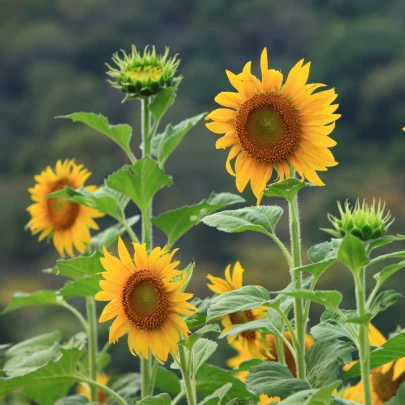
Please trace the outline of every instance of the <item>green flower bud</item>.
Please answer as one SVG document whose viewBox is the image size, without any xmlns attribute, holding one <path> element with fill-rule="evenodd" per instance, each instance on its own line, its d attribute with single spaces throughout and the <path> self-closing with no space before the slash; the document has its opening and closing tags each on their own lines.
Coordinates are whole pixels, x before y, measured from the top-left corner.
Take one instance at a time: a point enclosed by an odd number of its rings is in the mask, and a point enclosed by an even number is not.
<svg viewBox="0 0 405 405">
<path fill-rule="evenodd" d="M 365 202 L 365 199 L 361 204 L 358 198 L 353 208 L 348 201 L 346 201 L 343 208 L 341 203 L 337 202 L 340 215 L 340 219 L 328 213 L 328 218 L 334 227 L 334 229 L 322 229 L 337 238 L 343 238 L 348 232 L 364 241 L 380 238 L 386 234 L 390 225 L 394 222 L 389 211 L 384 213 L 385 207 L 385 203 L 381 203 L 380 199 L 377 205 L 375 199 L 370 205 Z"/>
<path fill-rule="evenodd" d="M 137 51 L 136 47 L 133 45 L 131 54 L 127 54 L 121 49 L 121 55 L 117 53 L 113 55 L 112 59 L 116 66 L 115 68 L 106 63 L 109 69 L 107 73 L 114 80 L 108 80 L 113 87 L 118 89 L 127 94 L 126 99 L 144 98 L 158 94 L 162 88 L 171 87 L 177 87 L 181 81 L 182 77 L 180 76 L 175 77 L 180 61 L 176 56 L 169 58 L 169 50 L 166 46 L 164 55 L 157 55 L 154 47 L 150 50 L 147 46 L 144 50 L 143 55 Z"/>
</svg>

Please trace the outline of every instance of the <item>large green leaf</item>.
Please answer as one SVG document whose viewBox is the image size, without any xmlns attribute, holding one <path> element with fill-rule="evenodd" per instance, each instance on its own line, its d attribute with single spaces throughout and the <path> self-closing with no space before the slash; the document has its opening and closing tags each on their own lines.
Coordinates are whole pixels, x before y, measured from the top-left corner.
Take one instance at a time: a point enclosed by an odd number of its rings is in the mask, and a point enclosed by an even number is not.
<svg viewBox="0 0 405 405">
<path fill-rule="evenodd" d="M 56 292 L 51 290 L 44 290 L 42 291 L 37 291 L 33 293 L 24 293 L 18 291 L 14 292 L 11 300 L 9 304 L 2 312 L 2 314 L 8 313 L 18 309 L 35 306 L 48 305 L 61 305 L 63 302 L 63 297 Z"/>
<path fill-rule="evenodd" d="M 177 87 L 173 86 L 174 87 L 168 87 L 162 88 L 152 101 L 149 106 L 150 111 L 154 121 L 159 121 L 168 109 L 173 103 L 176 95 Z"/>
<path fill-rule="evenodd" d="M 388 235 L 372 240 L 366 242 L 366 244 L 368 252 L 370 252 L 376 248 L 381 247 L 396 241 L 400 241 L 405 240 L 405 235 L 401 235 L 400 234 L 396 235 Z"/>
<path fill-rule="evenodd" d="M 270 185 L 269 187 L 264 190 L 264 195 L 270 197 L 281 197 L 291 201 L 295 198 L 297 194 L 303 187 L 308 186 L 313 186 L 309 183 L 305 183 L 295 178 L 289 178 L 279 182 Z"/>
<path fill-rule="evenodd" d="M 391 338 L 379 348 L 371 352 L 370 357 L 370 369 L 372 370 L 383 365 L 391 362 L 398 359 L 405 357 L 405 332 L 403 332 Z M 360 374 L 360 365 L 356 362 L 347 372 L 344 377 L 345 379 L 347 378 L 358 377 Z"/>
<path fill-rule="evenodd" d="M 293 269 L 294 271 L 298 271 L 311 273 L 314 277 L 319 278 L 332 264 L 336 262 L 336 258 L 329 258 L 331 259 L 326 259 L 318 262 L 303 266 Z"/>
<path fill-rule="evenodd" d="M 102 276 L 98 274 L 96 275 L 66 282 L 64 286 L 59 290 L 59 292 L 65 300 L 75 297 L 95 296 L 101 289 L 99 285 L 100 281 L 103 280 Z"/>
<path fill-rule="evenodd" d="M 181 386 L 180 381 L 177 375 L 173 372 L 163 367 L 159 366 L 157 372 L 155 386 L 162 392 L 166 392 L 172 395 L 178 395 L 181 391 Z"/>
<path fill-rule="evenodd" d="M 58 400 L 55 404 L 56 405 L 98 405 L 98 403 L 94 402 L 90 402 L 87 398 L 82 395 L 73 395 Z"/>
<path fill-rule="evenodd" d="M 232 291 L 216 296 L 212 300 L 207 313 L 207 321 L 224 316 L 231 313 L 253 309 L 261 306 L 269 301 L 269 294 L 267 290 L 262 287 L 256 286 L 246 286 L 236 290 Z"/>
<path fill-rule="evenodd" d="M 249 392 L 247 391 L 244 383 L 232 375 L 232 371 L 225 370 L 215 366 L 206 363 L 201 366 L 196 376 L 197 388 L 197 392 L 204 398 L 212 394 L 216 390 L 228 383 L 232 383 L 232 387 L 223 398 L 224 402 L 229 401 L 235 398 L 245 398 L 250 396 Z"/>
<path fill-rule="evenodd" d="M 374 318 L 377 314 L 386 310 L 391 306 L 395 304 L 399 299 L 403 297 L 401 294 L 394 290 L 386 290 L 379 293 L 373 301 L 370 308 L 370 312 Z"/>
<path fill-rule="evenodd" d="M 132 199 L 143 212 L 148 207 L 153 196 L 164 186 L 170 186 L 172 183 L 172 178 L 164 174 L 164 172 L 153 159 L 147 156 L 130 166 L 125 166 L 109 176 L 106 182 L 107 186 L 118 192 L 126 195 Z"/>
<path fill-rule="evenodd" d="M 192 375 L 195 375 L 201 366 L 206 363 L 206 361 L 210 358 L 217 348 L 218 344 L 211 340 L 204 338 L 200 338 L 193 346 L 191 353 L 192 358 L 191 359 L 191 371 Z"/>
<path fill-rule="evenodd" d="M 231 388 L 232 387 L 232 383 L 228 383 L 218 389 L 212 394 L 208 396 L 202 401 L 197 405 L 219 405 L 224 396 L 226 395 Z"/>
<path fill-rule="evenodd" d="M 311 328 L 311 335 L 317 340 L 333 340 L 337 338 L 343 337 L 351 338 L 351 334 L 348 326 L 339 314 L 330 309 L 326 309 L 321 318 L 320 323 Z M 348 318 L 356 315 L 355 311 L 340 309 Z"/>
<path fill-rule="evenodd" d="M 266 234 L 274 234 L 276 225 L 283 213 L 283 208 L 276 206 L 256 206 L 252 207 L 248 207 L 235 210 L 228 210 L 210 215 L 202 219 L 202 221 L 209 226 L 216 227 L 218 230 L 230 233 L 235 233 L 247 231 L 254 231 Z"/>
<path fill-rule="evenodd" d="M 35 401 L 41 405 L 54 405 L 57 400 L 66 396 L 69 389 L 78 379 L 76 372 L 76 366 L 79 360 L 85 352 L 85 346 L 83 337 L 81 335 L 73 338 L 67 345 L 60 345 L 54 342 L 53 346 L 38 351 L 22 358 L 18 362 L 14 361 L 12 367 L 8 366 L 9 360 L 5 365 L 7 377 L 0 379 L 0 396 L 5 395 L 19 388 L 25 388 L 27 392 Z"/>
<path fill-rule="evenodd" d="M 311 388 L 307 381 L 298 378 L 294 378 L 287 366 L 274 362 L 264 362 L 252 368 L 246 379 L 247 388 L 255 394 L 265 394 L 271 397 L 276 396 L 280 397 L 282 399 L 286 398 L 295 393 L 301 391 L 306 390 Z"/>
<path fill-rule="evenodd" d="M 82 112 L 78 112 L 67 115 L 55 117 L 57 118 L 70 119 L 74 122 L 79 122 L 85 124 L 90 127 L 102 133 L 107 136 L 114 141 L 128 154 L 130 154 L 130 146 L 129 146 L 132 134 L 132 129 L 129 125 L 125 124 L 114 125 L 110 125 L 107 118 L 99 114 Z"/>
<path fill-rule="evenodd" d="M 405 261 L 401 261 L 401 262 L 385 267 L 382 271 L 378 273 L 373 276 L 377 281 L 378 285 L 380 286 L 390 277 L 398 271 L 405 267 Z"/>
<path fill-rule="evenodd" d="M 316 245 L 310 248 L 307 253 L 308 257 L 312 263 L 324 262 L 330 259 L 336 259 L 338 249 L 341 243 L 341 239 L 333 239 L 329 242 L 324 242 Z"/>
<path fill-rule="evenodd" d="M 128 404 L 134 404 L 136 400 L 140 397 L 141 383 L 141 375 L 138 373 L 126 373 L 112 378 L 108 381 L 107 386 L 124 398 Z M 107 401 L 107 405 L 118 405 L 118 403 L 115 399 L 110 397 Z"/>
<path fill-rule="evenodd" d="M 155 136 L 152 141 L 152 152 L 157 158 L 160 167 L 162 167 L 170 155 L 175 149 L 184 137 L 205 115 L 205 113 L 201 114 L 185 120 L 174 126 L 172 124 L 168 124 L 163 133 Z"/>
<path fill-rule="evenodd" d="M 376 257 L 371 260 L 369 264 L 371 265 L 379 262 L 385 260 L 393 258 L 401 258 L 405 257 L 405 251 L 397 251 L 399 252 L 394 252 Z"/>
<path fill-rule="evenodd" d="M 280 405 L 329 405 L 331 401 L 332 393 L 339 385 L 340 381 L 330 385 L 331 386 L 324 387 L 320 389 L 312 389 L 299 392 L 280 402 Z"/>
<path fill-rule="evenodd" d="M 347 233 L 343 239 L 338 252 L 337 256 L 338 260 L 344 264 L 355 273 L 359 272 L 363 268 L 370 262 L 364 243 L 358 238 L 354 236 L 349 233 Z"/>
<path fill-rule="evenodd" d="M 91 242 L 90 246 L 95 250 L 102 250 L 103 246 L 107 248 L 111 245 L 117 240 L 119 236 L 123 235 L 126 231 L 125 227 L 119 223 L 109 227 L 93 236 Z M 129 227 L 131 227 L 139 221 L 140 217 L 139 215 L 136 215 L 126 219 L 126 222 Z"/>
<path fill-rule="evenodd" d="M 166 393 L 163 393 L 156 396 L 146 396 L 136 403 L 138 405 L 171 405 L 171 400 L 170 396 Z"/>
<path fill-rule="evenodd" d="M 356 349 L 349 343 L 337 340 L 331 340 L 329 341 L 318 341 L 310 348 L 306 354 L 306 363 L 309 371 L 307 379 L 312 388 L 320 388 L 331 384 L 337 380 L 338 376 L 338 365 L 342 363 L 347 364 L 351 362 L 352 358 L 351 353 Z"/>
<path fill-rule="evenodd" d="M 61 259 L 57 261 L 56 267 L 49 269 L 44 270 L 44 272 L 76 279 L 90 276 L 94 276 L 101 272 L 105 271 L 102 265 L 101 266 L 100 258 L 104 256 L 100 252 L 96 251 L 91 256 L 79 257 L 73 259 L 67 260 Z"/>
<path fill-rule="evenodd" d="M 180 343 L 182 343 L 189 349 L 191 349 L 197 341 L 198 340 L 203 336 L 208 333 L 214 332 L 216 333 L 220 333 L 220 329 L 218 325 L 219 324 L 206 324 L 201 328 L 196 331 L 190 335 L 188 341 L 185 340 Z"/>
<path fill-rule="evenodd" d="M 237 195 L 229 193 L 223 193 L 217 194 L 213 193 L 207 200 L 205 199 L 199 203 L 191 206 L 185 206 L 165 213 L 152 219 L 153 225 L 162 230 L 168 237 L 168 245 L 173 246 L 175 242 L 191 228 L 196 225 L 205 217 L 213 213 L 230 205 L 238 203 L 243 203 L 245 200 L 241 197 Z"/>
<path fill-rule="evenodd" d="M 126 195 L 118 192 L 108 187 L 101 187 L 94 192 L 90 191 L 84 187 L 75 190 L 67 186 L 64 187 L 64 188 L 48 195 L 47 198 L 66 198 L 70 201 L 74 202 L 78 204 L 97 209 L 97 210 L 114 218 L 119 221 L 124 221 L 125 219 L 124 210 L 130 199 Z"/>
<path fill-rule="evenodd" d="M 298 290 L 291 291 L 281 291 L 278 293 L 285 295 L 315 302 L 323 305 L 334 310 L 338 309 L 338 307 L 343 297 L 341 293 L 337 291 L 320 291 Z"/>
</svg>

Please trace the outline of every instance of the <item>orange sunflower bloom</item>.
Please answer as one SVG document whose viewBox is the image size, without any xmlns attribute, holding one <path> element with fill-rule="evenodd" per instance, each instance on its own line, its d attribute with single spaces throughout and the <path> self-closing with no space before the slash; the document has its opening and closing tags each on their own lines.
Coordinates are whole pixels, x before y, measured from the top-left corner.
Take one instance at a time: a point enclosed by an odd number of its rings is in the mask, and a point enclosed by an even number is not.
<svg viewBox="0 0 405 405">
<path fill-rule="evenodd" d="M 185 281 L 184 277 L 178 277 L 184 273 L 177 269 L 178 261 L 172 262 L 172 258 L 178 249 L 171 252 L 159 247 L 154 248 L 149 255 L 146 250 L 146 245 L 134 243 L 134 262 L 123 242 L 119 237 L 118 246 L 119 258 L 114 257 L 104 247 L 104 257 L 100 260 L 106 272 L 101 273 L 105 280 L 100 281 L 101 292 L 97 293 L 95 299 L 101 301 L 110 301 L 105 307 L 98 321 L 104 322 L 116 317 L 110 329 L 109 336 L 109 341 L 114 343 L 128 331 L 128 347 L 132 354 L 148 359 L 149 349 L 159 362 L 166 362 L 169 352 L 177 355 L 177 345 L 182 335 L 186 337 L 190 331 L 182 316 L 197 312 L 197 308 L 187 302 L 194 294 L 179 292 Z"/>
<path fill-rule="evenodd" d="M 393 397 L 394 397 L 399 387 L 405 380 L 405 358 L 402 358 L 390 363 L 386 364 L 371 371 L 371 386 L 373 405 L 383 405 Z M 345 390 L 343 396 L 344 399 L 353 400 L 361 403 L 363 400 L 363 385 L 361 380 L 358 384 Z M 386 341 L 386 339 L 370 322 L 369 327 L 369 340 L 371 345 L 378 346 L 382 346 Z M 344 367 L 346 371 L 357 362 L 352 362 L 351 364 Z"/>
<path fill-rule="evenodd" d="M 229 264 L 225 271 L 225 279 L 208 275 L 207 277 L 211 283 L 207 285 L 214 293 L 221 294 L 241 288 L 244 269 L 241 266 L 239 262 L 236 262 L 234 266 L 232 274 L 231 273 L 231 267 Z M 235 325 L 242 324 L 263 318 L 266 314 L 268 308 L 264 306 L 255 309 L 237 312 L 225 316 L 221 319 L 224 329 L 222 333 L 226 333 Z M 261 346 L 265 345 L 260 333 L 256 331 L 244 331 L 239 334 L 229 337 L 228 341 L 231 345 L 237 338 L 243 346 L 248 348 L 252 355 L 258 358 L 263 358 L 260 352 Z"/>
<path fill-rule="evenodd" d="M 91 174 L 83 165 L 78 165 L 72 160 L 58 161 L 54 170 L 49 166 L 43 171 L 39 175 L 35 176 L 36 185 L 28 190 L 34 203 L 27 209 L 31 216 L 28 226 L 31 230 L 33 235 L 40 233 L 39 242 L 48 236 L 52 236 L 54 245 L 61 257 L 65 257 L 65 250 L 69 256 L 74 257 L 73 245 L 79 253 L 84 253 L 91 240 L 89 229 L 100 229 L 93 219 L 105 216 L 97 210 L 80 205 L 61 197 L 50 199 L 45 198 L 51 193 L 61 189 L 66 186 L 76 189 L 82 186 Z M 88 186 L 88 190 L 94 190 L 95 186 Z"/>
<path fill-rule="evenodd" d="M 304 64 L 304 60 L 299 61 L 290 71 L 284 85 L 282 73 L 268 68 L 267 48 L 262 51 L 260 62 L 262 81 L 251 73 L 251 62 L 246 63 L 241 74 L 236 75 L 230 71 L 226 71 L 229 81 L 237 92 L 220 92 L 214 100 L 224 108 L 217 108 L 205 118 L 213 121 L 206 124 L 207 128 L 217 134 L 226 134 L 216 141 L 216 149 L 231 147 L 226 164 L 227 171 L 236 178 L 236 186 L 239 192 L 243 191 L 249 182 L 259 204 L 263 195 L 263 191 L 273 174 L 273 167 L 277 170 L 279 182 L 290 176 L 290 165 L 303 177 L 318 186 L 325 185 L 316 173 L 338 164 L 329 149 L 337 144 L 330 136 L 340 115 L 335 113 L 339 105 L 333 103 L 337 96 L 334 89 L 314 92 L 325 85 L 317 83 L 307 84 L 311 63 Z M 236 157 L 235 168 L 230 162 Z"/>
</svg>

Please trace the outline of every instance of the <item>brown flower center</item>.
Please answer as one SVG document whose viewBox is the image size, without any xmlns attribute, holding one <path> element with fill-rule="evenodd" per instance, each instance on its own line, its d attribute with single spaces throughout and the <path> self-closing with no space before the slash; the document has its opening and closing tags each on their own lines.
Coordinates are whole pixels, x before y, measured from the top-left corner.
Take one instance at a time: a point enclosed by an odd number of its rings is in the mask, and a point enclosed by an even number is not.
<svg viewBox="0 0 405 405">
<path fill-rule="evenodd" d="M 58 197 L 46 200 L 47 206 L 47 212 L 51 222 L 56 230 L 65 230 L 71 228 L 75 222 L 80 210 L 80 205 L 76 203 L 68 201 L 66 198 L 62 197 Z M 57 191 L 61 189 L 65 186 L 71 186 L 67 180 L 58 180 L 51 188 L 50 193 Z"/>
<path fill-rule="evenodd" d="M 251 310 L 246 310 L 248 311 L 241 311 L 233 313 L 229 315 L 232 325 L 243 324 L 254 320 L 254 316 Z M 249 330 L 241 332 L 241 336 L 249 340 L 253 340 L 257 337 L 255 331 L 250 331 Z"/>
<path fill-rule="evenodd" d="M 140 270 L 135 273 L 127 280 L 122 293 L 122 302 L 127 318 L 140 329 L 146 329 L 151 330 L 159 328 L 166 320 L 168 313 L 168 302 L 163 282 L 155 277 L 149 270 Z"/>
<path fill-rule="evenodd" d="M 298 112 L 294 107 L 290 101 L 280 94 L 269 93 L 255 95 L 243 103 L 238 113 L 236 120 L 236 127 L 238 136 L 243 149 L 257 161 L 272 164 L 284 161 L 294 153 L 298 147 L 301 139 L 302 130 Z"/>
<path fill-rule="evenodd" d="M 389 401 L 396 393 L 399 387 L 405 380 L 405 372 L 399 376 L 396 380 L 393 380 L 394 366 L 395 362 L 386 374 L 381 373 L 378 369 L 372 370 L 371 375 L 371 380 L 373 389 L 379 399 L 383 402 Z"/>
</svg>

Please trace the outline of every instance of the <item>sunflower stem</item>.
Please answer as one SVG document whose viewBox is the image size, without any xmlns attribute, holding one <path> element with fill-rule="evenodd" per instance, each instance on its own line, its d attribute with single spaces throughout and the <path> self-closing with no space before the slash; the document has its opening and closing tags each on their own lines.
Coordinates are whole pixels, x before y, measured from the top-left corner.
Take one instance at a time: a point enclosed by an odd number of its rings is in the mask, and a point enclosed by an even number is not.
<svg viewBox="0 0 405 405">
<path fill-rule="evenodd" d="M 296 333 L 297 337 L 296 354 L 297 377 L 303 379 L 306 377 L 305 354 L 305 332 L 306 320 L 304 317 L 303 300 L 297 297 L 294 300 L 294 310 Z M 289 213 L 290 231 L 293 269 L 301 266 L 301 250 L 300 229 L 298 207 L 298 199 L 296 195 L 292 200 L 289 200 Z M 301 272 L 297 271 L 292 272 L 292 277 L 295 284 L 295 289 L 302 289 L 302 277 Z M 295 172 L 292 168 L 291 175 L 295 177 Z"/>
<path fill-rule="evenodd" d="M 116 400 L 118 404 L 123 405 L 128 405 L 124 398 L 123 398 L 117 393 L 110 388 L 104 385 L 99 383 L 95 380 L 89 379 L 83 376 L 78 376 L 78 381 L 85 383 L 87 383 L 90 387 L 92 389 L 94 388 L 97 394 L 97 389 L 100 389 L 110 396 Z M 97 399 L 97 397 L 95 401 L 99 400 Z"/>
<path fill-rule="evenodd" d="M 89 332 L 89 328 L 88 324 L 86 320 L 80 312 L 75 308 L 66 302 L 62 301 L 61 306 L 65 308 L 71 312 L 79 321 L 83 327 L 84 330 L 87 335 Z"/>
<path fill-rule="evenodd" d="M 192 377 L 191 376 L 187 359 L 185 346 L 178 345 L 179 355 L 180 360 L 179 363 L 183 377 L 186 393 L 187 397 L 188 405 L 196 405 L 196 396 Z"/>
<path fill-rule="evenodd" d="M 283 339 L 279 336 L 275 336 L 275 340 L 277 353 L 277 359 L 279 363 L 284 365 L 286 364 L 284 352 L 284 348 Z"/>
<path fill-rule="evenodd" d="M 142 105 L 142 132 L 143 146 L 142 157 L 150 156 L 151 148 L 150 125 L 151 121 L 149 106 L 149 98 L 148 97 L 141 99 Z M 151 377 L 152 359 L 152 355 L 149 351 L 148 359 L 141 357 L 141 395 L 144 397 L 154 390 L 154 381 L 152 385 Z M 146 249 L 149 253 L 152 248 L 152 225 L 151 221 L 152 213 L 152 198 L 150 203 L 146 209 L 142 210 L 142 243 L 146 244 Z"/>
<path fill-rule="evenodd" d="M 95 301 L 93 297 L 86 297 L 86 304 L 88 323 L 88 347 L 89 369 L 89 376 L 91 380 L 97 381 L 97 327 L 96 308 Z M 93 384 L 91 387 L 91 400 L 95 402 L 98 400 L 97 387 Z"/>
<path fill-rule="evenodd" d="M 152 367 L 150 379 L 149 383 L 149 387 L 148 392 L 149 390 L 149 395 L 153 395 L 155 384 L 157 374 L 159 363 L 157 360 L 155 360 Z"/>
<path fill-rule="evenodd" d="M 363 384 L 363 405 L 372 405 L 371 385 L 370 378 L 370 347 L 368 333 L 368 322 L 360 324 L 359 329 L 359 337 L 358 344 L 361 373 L 361 377 Z M 356 290 L 357 312 L 359 317 L 363 316 L 366 312 L 365 285 L 365 270 L 363 267 L 358 273 L 354 273 L 354 277 Z"/>
</svg>

